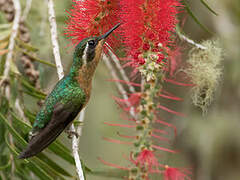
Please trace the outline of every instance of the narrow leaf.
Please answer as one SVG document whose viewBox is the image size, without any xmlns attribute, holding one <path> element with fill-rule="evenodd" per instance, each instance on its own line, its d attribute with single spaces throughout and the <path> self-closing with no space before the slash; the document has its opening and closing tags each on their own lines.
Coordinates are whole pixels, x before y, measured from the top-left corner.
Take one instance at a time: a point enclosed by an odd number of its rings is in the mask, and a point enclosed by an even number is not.
<svg viewBox="0 0 240 180">
<path fill-rule="evenodd" d="M 22 146 L 26 146 L 27 144 L 27 143 L 17 132 L 10 124 L 6 118 L 0 113 L 0 121 L 2 121 L 7 127 L 9 131 L 14 137 Z"/>
<path fill-rule="evenodd" d="M 27 94 L 38 99 L 43 100 L 45 99 L 45 96 L 38 94 L 28 91 L 21 91 L 24 92 L 26 94 Z"/>
<path fill-rule="evenodd" d="M 11 162 L 10 158 L 9 158 L 7 163 L 4 165 L 0 166 L 0 171 L 5 169 L 9 167 L 11 163 Z"/>
<path fill-rule="evenodd" d="M 54 177 L 54 179 L 66 180 L 65 179 L 65 178 L 54 169 L 50 165 L 43 161 L 44 160 L 39 158 L 43 156 L 41 152 L 40 154 L 36 156 L 29 159 L 29 161 L 34 163 L 36 164 L 42 169 L 50 175 Z"/>
<path fill-rule="evenodd" d="M 202 29 L 211 34 L 214 34 L 209 30 L 208 29 L 208 28 L 201 23 L 198 19 L 193 13 L 189 5 L 186 0 L 184 0 L 182 1 L 185 6 L 186 9 L 189 14 L 192 18 Z"/>
<path fill-rule="evenodd" d="M 49 66 L 52 67 L 56 68 L 56 65 L 52 63 L 46 61 L 34 56 L 29 53 L 25 51 L 21 48 L 16 46 L 18 48 L 16 49 L 22 52 L 22 53 L 27 55 L 34 61 L 36 61 Z"/>
<path fill-rule="evenodd" d="M 42 153 L 41 152 L 38 156 L 38 158 L 45 162 L 46 163 L 58 173 L 59 173 L 65 176 L 72 177 L 72 175 L 70 174 L 57 164 L 45 155 Z"/>
<path fill-rule="evenodd" d="M 19 78 L 21 83 L 24 87 L 30 91 L 32 91 L 43 96 L 46 96 L 46 94 L 37 89 L 26 80 L 22 77 Z"/>
<path fill-rule="evenodd" d="M 56 171 L 46 163 L 42 160 L 37 157 L 34 157 L 28 160 L 31 162 L 33 162 L 43 169 L 47 172 L 54 176 L 59 178 L 63 180 L 64 178 Z M 3 116 L 0 112 L 0 119 L 3 120 L 3 121 L 7 126 L 9 130 L 9 131 L 17 141 L 18 142 L 22 145 L 25 146 L 27 145 L 27 143 L 11 126 L 7 121 L 7 119 L 3 117 Z M 16 155 L 14 156 L 18 156 L 18 154 L 16 150 L 13 149 L 15 148 L 11 148 L 11 151 Z M 44 155 L 39 155 L 42 156 Z"/>
<path fill-rule="evenodd" d="M 75 163 L 74 159 L 69 151 L 66 151 L 66 150 L 65 146 L 64 149 L 60 142 L 56 141 L 55 142 L 51 144 L 48 148 L 48 149 L 57 155 L 71 164 L 75 165 Z"/>
<path fill-rule="evenodd" d="M 204 0 L 200 0 L 203 5 L 210 11 L 217 16 L 218 16 L 218 13 L 215 12 Z"/>
<path fill-rule="evenodd" d="M 61 143 L 57 140 L 53 142 L 48 148 L 48 149 L 61 158 L 74 165 L 75 163 L 74 159 L 71 154 L 71 151 L 68 149 Z M 17 117 L 12 111 L 11 113 L 13 117 L 13 121 L 17 124 L 19 124 L 19 127 L 25 131 L 26 129 L 26 131 L 30 131 L 31 130 L 31 126 L 27 124 L 19 119 Z M 26 111 L 25 109 L 24 113 Z M 34 118 L 35 120 L 35 115 Z"/>
<path fill-rule="evenodd" d="M 24 115 L 28 118 L 31 124 L 33 124 L 35 120 L 36 115 L 30 111 L 26 108 L 24 108 L 23 111 L 24 111 Z"/>
<path fill-rule="evenodd" d="M 16 37 L 16 41 L 20 46 L 29 51 L 35 52 L 38 51 L 38 48 L 34 47 L 31 45 L 22 41 L 21 39 L 17 38 Z"/>
<path fill-rule="evenodd" d="M 40 180 L 54 180 L 53 178 L 48 175 L 45 171 L 40 168 L 35 164 L 31 162 L 30 162 L 28 166 L 27 166 L 35 175 L 39 177 Z"/>
</svg>

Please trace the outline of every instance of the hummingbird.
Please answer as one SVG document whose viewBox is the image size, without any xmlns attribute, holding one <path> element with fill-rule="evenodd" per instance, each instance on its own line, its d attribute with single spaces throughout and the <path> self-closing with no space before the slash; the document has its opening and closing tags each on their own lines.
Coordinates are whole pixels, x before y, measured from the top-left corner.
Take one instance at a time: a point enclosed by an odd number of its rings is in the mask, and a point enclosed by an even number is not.
<svg viewBox="0 0 240 180">
<path fill-rule="evenodd" d="M 45 101 L 39 112 L 37 113 L 35 121 L 31 132 L 32 136 L 26 148 L 20 153 L 19 158 L 22 159 L 28 158 L 34 156 L 39 153 L 52 143 L 61 133 L 65 129 L 70 125 L 81 110 L 85 107 L 89 100 L 91 92 L 92 84 L 92 79 L 97 66 L 101 58 L 102 50 L 106 39 L 115 29 L 119 27 L 120 23 L 119 23 L 103 35 L 96 37 L 90 37 L 86 38 L 79 42 L 75 49 L 73 56 L 73 62 L 71 67 L 69 73 L 65 76 L 56 84 L 54 88 L 48 96 Z"/>
</svg>

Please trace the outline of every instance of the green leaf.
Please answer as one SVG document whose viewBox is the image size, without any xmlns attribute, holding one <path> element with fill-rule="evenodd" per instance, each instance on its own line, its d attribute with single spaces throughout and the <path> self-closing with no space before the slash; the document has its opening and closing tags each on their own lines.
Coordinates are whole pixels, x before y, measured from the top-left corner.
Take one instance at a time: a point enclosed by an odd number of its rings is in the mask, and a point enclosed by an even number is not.
<svg viewBox="0 0 240 180">
<path fill-rule="evenodd" d="M 66 171 L 64 170 L 66 169 L 64 169 L 57 164 L 45 155 L 43 153 L 39 153 L 41 154 L 37 155 L 37 157 L 46 163 L 56 171 L 56 172 L 61 174 L 65 176 L 72 177 L 72 175 Z"/>
<path fill-rule="evenodd" d="M 61 158 L 65 160 L 71 164 L 75 165 L 75 163 L 74 159 L 71 154 L 71 151 L 67 148 L 61 143 L 57 140 L 53 142 L 48 148 L 48 149 Z M 14 123 L 18 124 L 18 128 L 19 127 L 24 131 L 28 131 L 28 132 L 30 131 L 32 127 L 19 119 L 17 117 L 13 112 L 10 112 L 13 118 Z"/>
<path fill-rule="evenodd" d="M 2 121 L 7 127 L 9 131 L 13 136 L 21 145 L 26 146 L 27 144 L 27 143 L 17 132 L 10 124 L 6 118 L 0 113 L 0 121 Z"/>
<path fill-rule="evenodd" d="M 35 120 L 36 116 L 35 114 L 30 111 L 26 108 L 24 106 L 23 112 L 24 110 L 24 115 L 28 118 L 31 124 L 33 124 Z"/>
<path fill-rule="evenodd" d="M 65 178 L 54 169 L 50 165 L 43 161 L 44 160 L 39 158 L 43 156 L 45 156 L 41 153 L 29 159 L 29 161 L 34 163 L 38 165 L 40 167 L 46 172 L 50 175 L 54 177 L 55 180 L 56 178 L 59 179 L 64 180 Z"/>
<path fill-rule="evenodd" d="M 71 164 L 75 165 L 75 163 L 74 159 L 68 149 L 67 151 L 66 149 L 59 141 L 55 141 L 55 142 L 51 144 L 48 148 L 48 149 L 57 155 Z"/>
<path fill-rule="evenodd" d="M 0 57 L 0 77 L 1 75 L 0 79 L 2 79 L 3 71 L 4 73 L 6 59 L 6 55 L 4 55 Z"/>
<path fill-rule="evenodd" d="M 0 167 L 0 171 L 5 169 L 9 167 L 11 165 L 11 161 L 9 157 L 8 160 L 6 164 L 1 166 Z"/>
<path fill-rule="evenodd" d="M 5 96 L 0 95 L 0 113 L 5 114 L 8 112 L 9 106 L 9 102 Z"/>
<path fill-rule="evenodd" d="M 21 39 L 17 38 L 15 39 L 18 44 L 22 47 L 28 51 L 37 52 L 38 50 L 38 48 L 34 47 L 31 45 L 22 41 Z"/>
<path fill-rule="evenodd" d="M 38 176 L 40 180 L 54 180 L 53 178 L 48 175 L 45 171 L 40 168 L 35 164 L 31 162 L 30 162 L 28 166 L 27 165 L 28 169 L 29 169 L 37 176 Z"/>
<path fill-rule="evenodd" d="M 12 111 L 10 111 L 11 116 L 13 117 L 12 120 L 13 124 L 20 129 L 21 129 L 21 131 L 25 134 L 26 134 L 31 130 L 31 126 L 26 123 L 23 121 L 17 118 L 16 114 Z"/>
<path fill-rule="evenodd" d="M 36 164 L 50 174 L 55 177 L 57 177 L 63 180 L 62 174 L 65 175 L 71 176 L 70 174 L 63 170 L 62 169 L 62 168 L 55 163 L 44 155 L 45 154 L 40 153 L 37 157 L 32 157 L 34 158 L 29 159 L 29 161 L 34 163 Z M 4 121 L 7 126 L 9 131 L 18 142 L 22 145 L 26 146 L 27 142 L 15 131 L 8 122 L 6 118 L 1 114 L 0 115 L 0 119 Z M 18 155 L 17 151 L 10 147 L 10 149 L 13 153 L 15 156 L 19 156 Z M 47 160 L 48 163 L 51 163 L 49 164 L 48 164 L 43 160 Z M 60 173 L 57 171 L 61 170 L 61 174 Z M 26 123 L 25 126 L 27 126 Z M 50 166 L 53 165 L 55 166 Z M 22 124 L 24 124 L 23 122 Z M 5 139 L 6 141 L 6 138 Z M 57 169 L 54 169 L 55 168 Z"/>
<path fill-rule="evenodd" d="M 28 55 L 31 59 L 31 60 L 36 61 L 49 66 L 55 68 L 56 68 L 56 65 L 52 63 L 46 61 L 32 55 L 26 51 L 25 51 L 21 48 L 17 46 L 16 45 L 16 49 L 24 54 Z"/>
<path fill-rule="evenodd" d="M 34 163 L 34 162 L 26 160 L 22 160 L 26 163 L 27 163 L 27 168 L 31 170 L 35 175 L 39 177 L 39 179 L 44 180 L 52 180 L 54 179 L 50 177 L 43 169 L 39 168 L 39 166 Z M 8 147 L 15 157 L 17 157 L 19 155 L 15 149 L 11 146 L 7 139 L 8 139 L 7 136 L 8 134 L 6 133 L 5 137 L 5 141 Z"/>
<path fill-rule="evenodd" d="M 202 29 L 211 34 L 213 34 L 207 27 L 203 25 L 193 13 L 189 5 L 186 0 L 184 0 L 182 1 L 185 6 L 186 9 L 189 14 L 192 18 Z"/>
<path fill-rule="evenodd" d="M 204 0 L 200 0 L 203 5 L 210 11 L 217 16 L 218 16 L 218 13 L 215 12 Z"/>
<path fill-rule="evenodd" d="M 16 98 L 17 98 L 19 90 L 18 92 L 18 83 L 17 79 L 13 76 L 11 74 L 10 78 L 10 82 L 11 96 L 9 100 L 9 103 L 11 108 L 14 107 L 15 107 Z"/>
<path fill-rule="evenodd" d="M 21 91 L 24 92 L 26 94 L 27 94 L 40 100 L 44 100 L 45 98 L 45 96 L 39 94 L 33 93 L 35 92 L 25 91 Z"/>
<path fill-rule="evenodd" d="M 27 170 L 20 167 L 16 167 L 15 174 L 21 178 L 21 180 L 29 180 L 29 174 Z"/>
<path fill-rule="evenodd" d="M 37 89 L 26 80 L 24 79 L 26 78 L 20 77 L 19 79 L 21 83 L 23 86 L 24 87 L 31 92 L 34 92 L 35 93 L 46 97 L 46 94 L 41 91 Z"/>
</svg>

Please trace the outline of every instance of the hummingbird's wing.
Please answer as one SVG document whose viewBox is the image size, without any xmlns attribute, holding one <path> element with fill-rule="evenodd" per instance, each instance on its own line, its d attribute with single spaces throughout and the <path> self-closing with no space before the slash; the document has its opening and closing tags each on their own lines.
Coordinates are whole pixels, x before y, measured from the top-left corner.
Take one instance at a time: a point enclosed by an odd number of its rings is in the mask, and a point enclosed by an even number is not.
<svg viewBox="0 0 240 180">
<path fill-rule="evenodd" d="M 38 134 L 31 139 L 26 149 L 20 153 L 19 158 L 21 159 L 28 158 L 37 154 L 47 147 L 50 144 L 57 138 L 60 134 L 74 119 L 82 108 L 82 104 L 78 107 L 70 105 L 72 104 L 67 104 L 57 103 L 54 107 L 53 114 L 51 119 L 49 123 L 42 129 L 38 132 Z"/>
</svg>

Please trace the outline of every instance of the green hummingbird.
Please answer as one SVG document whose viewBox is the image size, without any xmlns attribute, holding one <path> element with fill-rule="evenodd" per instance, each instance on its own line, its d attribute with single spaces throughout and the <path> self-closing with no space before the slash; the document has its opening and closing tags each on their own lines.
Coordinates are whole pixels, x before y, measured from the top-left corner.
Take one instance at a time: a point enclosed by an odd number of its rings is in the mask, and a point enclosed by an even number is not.
<svg viewBox="0 0 240 180">
<path fill-rule="evenodd" d="M 37 154 L 43 150 L 55 140 L 67 126 L 71 124 L 80 111 L 86 106 L 90 97 L 92 85 L 92 79 L 97 66 L 101 58 L 102 51 L 105 40 L 120 24 L 117 24 L 105 34 L 97 37 L 91 37 L 83 39 L 76 47 L 73 57 L 73 63 L 68 74 L 61 79 L 55 86 L 51 93 L 49 94 L 40 110 L 37 115 L 31 131 L 33 135 L 28 144 L 26 148 L 20 153 L 19 158 L 22 159 L 31 157 Z"/>
</svg>

